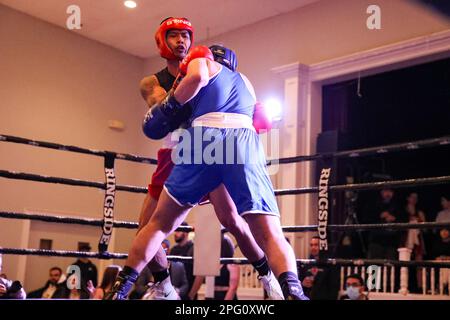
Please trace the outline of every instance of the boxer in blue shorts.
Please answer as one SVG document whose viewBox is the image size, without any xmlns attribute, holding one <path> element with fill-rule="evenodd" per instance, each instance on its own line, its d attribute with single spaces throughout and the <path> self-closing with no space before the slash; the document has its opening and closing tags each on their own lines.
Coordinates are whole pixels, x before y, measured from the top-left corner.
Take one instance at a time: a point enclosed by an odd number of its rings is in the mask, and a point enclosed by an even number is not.
<svg viewBox="0 0 450 320">
<path fill-rule="evenodd" d="M 122 299 L 127 295 L 139 273 L 156 253 L 161 242 L 182 223 L 192 207 L 198 203 L 203 196 L 223 183 L 236 205 L 239 214 L 245 218 L 257 242 L 266 254 L 271 268 L 279 280 L 285 299 L 298 300 L 306 300 L 298 278 L 295 256 L 282 231 L 274 191 L 266 170 L 264 153 L 257 134 L 252 125 L 252 117 L 256 100 L 253 88 L 247 78 L 241 74 L 222 67 L 221 63 L 215 62 L 209 48 L 196 46 L 180 65 L 180 72 L 183 77 L 176 90 L 169 92 L 161 103 L 153 107 L 144 121 L 144 130 L 148 136 L 166 135 L 165 128 L 188 101 L 192 108 L 191 127 L 182 134 L 173 159 L 175 165 L 165 185 L 154 214 L 134 240 L 123 270 L 118 276 L 111 292 L 107 295 L 107 299 Z"/>
</svg>

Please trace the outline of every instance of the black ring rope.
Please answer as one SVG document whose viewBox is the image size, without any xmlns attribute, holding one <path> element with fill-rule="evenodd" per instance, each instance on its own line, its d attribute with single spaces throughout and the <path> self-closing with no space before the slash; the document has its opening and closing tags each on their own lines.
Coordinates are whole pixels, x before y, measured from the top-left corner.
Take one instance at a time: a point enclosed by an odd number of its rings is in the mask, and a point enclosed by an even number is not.
<svg viewBox="0 0 450 320">
<path fill-rule="evenodd" d="M 271 159 L 267 161 L 267 165 L 295 163 L 305 161 L 313 161 L 328 158 L 355 158 L 364 156 L 384 154 L 390 152 L 408 151 L 415 150 L 422 148 L 438 147 L 441 146 L 450 145 L 450 136 L 443 136 L 443 137 L 421 140 L 410 142 L 394 144 L 365 148 L 334 152 L 302 156 L 298 156 L 276 159 Z"/>
<path fill-rule="evenodd" d="M 336 158 L 343 158 L 347 157 L 352 158 L 386 153 L 391 152 L 415 150 L 420 148 L 424 148 L 442 146 L 450 144 L 450 136 L 444 136 L 442 137 L 415 141 L 381 146 L 328 153 L 317 154 L 304 156 L 299 156 L 268 160 L 268 165 L 281 163 L 280 164 L 294 163 L 304 161 L 311 161 L 320 159 L 333 157 Z M 0 141 L 24 144 L 34 146 L 74 152 L 99 156 L 104 156 L 108 153 L 115 153 L 118 159 L 144 163 L 157 164 L 155 159 L 128 154 L 105 151 L 94 150 L 73 146 L 35 140 L 7 135 L 0 135 Z"/>
<path fill-rule="evenodd" d="M 420 229 L 431 229 L 450 228 L 450 222 L 425 222 L 421 223 L 395 223 L 373 224 L 364 224 L 342 225 L 327 225 L 327 230 L 332 231 L 345 231 L 368 230 L 376 230 L 380 229 L 387 230 L 397 230 Z M 317 231 L 318 227 L 317 225 L 311 225 L 307 226 L 286 226 L 282 227 L 284 232 L 302 232 Z"/>
<path fill-rule="evenodd" d="M 103 226 L 103 220 L 101 219 L 84 218 L 74 217 L 47 215 L 43 214 L 25 213 L 14 212 L 0 211 L 0 218 L 21 219 L 25 219 L 56 223 L 75 224 L 91 226 Z M 116 228 L 137 229 L 139 225 L 137 222 L 119 221 L 114 221 L 112 225 Z M 191 226 L 181 226 L 176 229 L 176 231 L 189 232 L 194 231 L 194 228 Z"/>
<path fill-rule="evenodd" d="M 336 266 L 359 266 L 378 265 L 391 266 L 410 267 L 414 266 L 421 267 L 427 267 L 450 268 L 450 261 L 405 261 L 378 259 L 328 259 L 323 261 L 311 259 L 296 259 L 298 265 Z M 107 259 L 126 259 L 128 255 L 125 253 L 117 253 L 105 252 L 101 253 L 95 252 L 84 252 L 76 251 L 54 250 L 31 249 L 0 248 L 0 253 L 6 254 L 19 255 L 49 256 L 58 257 L 71 257 L 75 258 L 80 257 Z M 245 265 L 250 264 L 246 258 L 220 258 L 220 264 L 232 264 Z M 168 255 L 167 257 L 169 261 L 179 261 L 187 263 L 193 263 L 193 257 L 177 256 Z"/>
<path fill-rule="evenodd" d="M 394 230 L 421 229 L 429 229 L 450 228 L 450 222 L 425 222 L 421 223 L 395 223 L 373 224 L 334 225 L 328 225 L 327 229 L 331 231 L 342 231 L 365 230 L 373 230 L 377 229 Z M 23 219 L 35 220 L 54 223 L 75 224 L 93 226 L 102 226 L 102 219 L 83 218 L 62 216 L 53 216 L 41 214 L 27 213 L 0 211 L 0 218 Z M 317 231 L 318 225 L 304 225 L 302 226 L 282 226 L 283 232 L 312 232 Z M 114 228 L 138 229 L 138 223 L 125 221 L 114 221 Z M 195 231 L 192 226 L 181 226 L 176 229 L 176 231 L 189 232 Z"/>
<path fill-rule="evenodd" d="M 97 182 L 80 180 L 76 179 L 56 177 L 34 174 L 18 172 L 4 170 L 0 170 L 0 177 L 3 177 L 11 179 L 25 180 L 32 181 L 50 183 L 55 183 L 74 186 L 92 187 L 104 190 L 106 189 L 106 184 L 103 182 Z M 116 185 L 116 190 L 137 193 L 141 193 L 146 194 L 148 191 L 148 189 L 143 187 L 120 185 Z"/>
<path fill-rule="evenodd" d="M 450 176 L 437 176 L 439 177 L 419 178 L 413 178 L 409 179 L 375 182 L 352 184 L 339 185 L 335 185 L 329 186 L 329 191 L 357 191 L 377 189 L 382 189 L 388 187 L 393 188 L 412 187 L 420 185 L 433 185 L 444 184 L 450 182 Z M 319 187 L 305 187 L 303 188 L 281 189 L 275 190 L 275 195 L 279 196 L 284 195 L 292 195 L 312 193 L 319 193 Z"/>
<path fill-rule="evenodd" d="M 109 151 L 102 151 L 90 149 L 83 148 L 75 146 L 66 145 L 48 142 L 33 140 L 28 139 L 14 136 L 6 135 L 0 135 L 0 141 L 10 142 L 14 143 L 25 144 L 33 146 L 41 147 L 59 150 L 63 151 L 67 151 L 86 154 L 105 157 L 108 154 L 115 154 L 116 158 L 118 159 L 136 162 L 143 163 L 153 164 L 157 164 L 157 160 L 150 158 L 128 154 L 111 152 Z"/>
<path fill-rule="evenodd" d="M 406 187 L 411 187 L 419 185 L 433 185 L 444 184 L 450 182 L 450 176 L 439 176 L 437 177 L 421 178 L 376 182 L 353 184 L 337 185 L 329 186 L 329 191 L 345 191 L 349 190 L 356 191 L 376 189 L 381 189 L 387 187 L 395 188 Z M 23 180 L 51 183 L 56 183 L 75 186 L 79 186 L 99 188 L 104 190 L 106 187 L 104 182 L 96 182 L 65 178 L 47 176 L 27 173 L 16 172 L 4 170 L 0 170 L 0 177 Z M 304 194 L 309 193 L 319 193 L 319 187 L 302 187 L 304 188 L 281 189 L 275 190 L 275 196 Z M 148 193 L 147 188 L 134 186 L 117 185 L 116 190 L 138 193 Z"/>
</svg>

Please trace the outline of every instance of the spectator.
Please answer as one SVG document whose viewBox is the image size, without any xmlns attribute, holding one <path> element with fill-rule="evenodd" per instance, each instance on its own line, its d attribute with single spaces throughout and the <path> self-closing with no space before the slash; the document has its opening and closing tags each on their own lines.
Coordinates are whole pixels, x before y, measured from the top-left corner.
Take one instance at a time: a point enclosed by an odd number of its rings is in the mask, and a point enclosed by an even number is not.
<svg viewBox="0 0 450 320">
<path fill-rule="evenodd" d="M 450 233 L 448 229 L 441 229 L 439 233 L 439 237 L 435 242 L 433 246 L 433 258 L 437 260 L 450 260 Z"/>
<path fill-rule="evenodd" d="M 450 196 L 446 195 L 441 197 L 441 205 L 443 210 L 438 213 L 436 217 L 436 222 L 450 222 Z"/>
<path fill-rule="evenodd" d="M 174 231 L 174 238 L 176 243 L 170 251 L 170 255 L 181 256 L 186 256 L 193 257 L 193 242 L 188 238 L 189 232 Z M 189 286 L 187 292 L 191 290 L 195 277 L 193 274 L 193 264 L 189 263 L 184 265 Z M 187 222 L 183 222 L 180 226 L 188 226 Z M 181 297 L 184 300 L 189 298 L 186 296 L 181 296 Z"/>
<path fill-rule="evenodd" d="M 0 277 L 0 299 L 25 299 L 26 297 L 26 293 L 21 284 L 19 281 L 12 281 L 7 279 L 3 277 Z M 0 274 L 2 271 L 2 255 L 0 252 Z"/>
<path fill-rule="evenodd" d="M 75 273 L 69 275 L 64 283 L 59 286 L 53 295 L 51 299 L 68 299 L 73 300 L 86 299 L 90 299 L 90 293 L 87 288 L 87 284 L 85 285 L 82 284 Z"/>
<path fill-rule="evenodd" d="M 306 296 L 310 297 L 312 288 L 314 283 L 314 279 L 318 272 L 319 272 L 319 268 L 315 266 L 307 266 L 302 268 L 298 271 L 299 279 L 302 283 L 303 289 Z M 319 257 L 319 236 L 313 236 L 310 242 L 310 253 L 308 259 L 312 259 L 317 260 Z"/>
<path fill-rule="evenodd" d="M 56 267 L 52 267 L 49 271 L 49 278 L 45 285 L 43 287 L 29 293 L 27 298 L 34 298 L 51 299 L 60 284 L 60 280 L 62 277 L 62 270 L 58 267 L 54 266 Z"/>
<path fill-rule="evenodd" d="M 345 290 L 345 295 L 341 296 L 340 300 L 368 300 L 368 296 L 364 294 L 364 282 L 362 278 L 359 274 L 353 274 L 346 277 L 345 285 L 346 291 Z"/>
<path fill-rule="evenodd" d="M 412 253 L 411 259 L 417 261 L 422 261 L 425 254 L 425 247 L 424 236 L 421 230 L 417 229 L 408 229 L 405 234 L 405 238 L 403 246 L 410 249 Z M 425 215 L 423 211 L 419 210 L 417 206 L 418 198 L 418 194 L 413 192 L 408 195 L 405 210 L 408 216 L 409 223 L 418 223 L 425 222 Z M 421 292 L 422 284 L 422 268 L 412 267 L 409 270 L 410 277 L 409 278 L 409 287 L 411 292 Z"/>
<path fill-rule="evenodd" d="M 175 289 L 177 293 L 180 297 L 186 297 L 188 293 L 188 288 L 189 286 L 184 265 L 182 262 L 170 261 L 169 264 L 169 270 L 171 282 Z M 153 296 L 152 291 L 158 289 L 151 284 L 142 299 L 146 300 Z M 167 254 L 170 248 L 170 241 L 166 239 L 162 242 L 162 246 L 166 253 Z M 149 279 L 148 277 L 146 283 L 149 283 Z M 152 274 L 149 272 L 150 276 Z M 150 271 L 147 267 L 148 271 Z"/>
<path fill-rule="evenodd" d="M 72 265 L 76 265 L 80 268 L 81 276 L 81 286 L 85 288 L 89 287 L 88 286 L 88 281 L 90 280 L 95 289 L 96 286 L 97 288 L 98 282 L 98 275 L 96 266 L 87 258 L 80 258 Z M 84 252 L 88 252 L 92 249 L 91 248 L 89 244 L 82 244 L 79 248 L 80 251 Z"/>
<path fill-rule="evenodd" d="M 96 289 L 93 285 L 92 281 L 88 280 L 88 290 L 90 294 L 90 299 L 102 300 L 106 292 L 108 292 L 112 287 L 114 283 L 114 281 L 118 274 L 121 270 L 121 267 L 116 265 L 111 265 L 106 268 L 104 273 L 103 276 L 101 284 Z"/>
<path fill-rule="evenodd" d="M 336 300 L 339 292 L 339 272 L 337 267 L 327 267 L 307 266 L 299 269 L 299 278 L 302 283 L 305 295 L 306 295 L 312 300 Z M 310 241 L 310 252 L 309 259 L 318 260 L 320 251 L 319 246 L 320 238 L 314 235 Z"/>
<path fill-rule="evenodd" d="M 214 300 L 237 300 L 237 290 L 239 283 L 240 270 L 238 265 L 230 264 L 223 264 L 220 268 L 220 275 L 215 277 L 214 286 Z M 220 254 L 221 258 L 232 258 L 234 255 L 234 246 L 232 240 L 222 232 L 221 237 L 221 252 Z M 201 285 L 206 277 L 200 276 L 196 276 L 193 286 L 189 293 L 190 299 L 194 300 Z"/>
<path fill-rule="evenodd" d="M 394 198 L 394 191 L 391 189 L 382 189 L 376 202 L 365 208 L 365 219 L 367 223 L 393 223 L 406 222 L 409 220 L 403 210 L 400 210 Z M 371 259 L 383 259 L 398 260 L 398 254 L 397 250 L 401 243 L 402 233 L 397 230 L 386 230 L 381 229 L 377 230 L 374 230 L 369 233 L 368 258 Z"/>
<path fill-rule="evenodd" d="M 179 231 L 175 231 L 174 233 L 174 237 L 176 244 L 177 245 L 174 245 L 170 251 L 170 255 L 185 256 L 190 256 L 193 251 L 193 241 L 188 239 L 190 238 L 188 236 L 189 232 Z M 181 226 L 188 226 L 187 222 L 182 222 Z"/>
</svg>

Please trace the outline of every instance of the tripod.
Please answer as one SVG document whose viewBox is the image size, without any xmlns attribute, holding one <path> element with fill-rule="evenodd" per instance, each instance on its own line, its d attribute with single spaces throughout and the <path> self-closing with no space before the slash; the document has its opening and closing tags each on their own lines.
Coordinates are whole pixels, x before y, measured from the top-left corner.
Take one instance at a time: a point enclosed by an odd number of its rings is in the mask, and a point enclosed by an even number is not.
<svg viewBox="0 0 450 320">
<path fill-rule="evenodd" d="M 352 191 L 346 191 L 345 194 L 345 212 L 347 213 L 346 218 L 344 224 L 345 225 L 360 224 L 357 216 L 356 205 L 358 198 L 358 192 Z M 366 256 L 367 251 L 362 233 L 360 230 L 356 231 L 363 256 Z M 339 238 L 339 239 L 335 248 L 334 256 L 336 256 L 338 248 L 342 246 L 343 239 L 352 233 L 347 234 L 347 232 L 343 231 Z M 353 183 L 353 177 L 347 177 L 347 183 Z"/>
</svg>

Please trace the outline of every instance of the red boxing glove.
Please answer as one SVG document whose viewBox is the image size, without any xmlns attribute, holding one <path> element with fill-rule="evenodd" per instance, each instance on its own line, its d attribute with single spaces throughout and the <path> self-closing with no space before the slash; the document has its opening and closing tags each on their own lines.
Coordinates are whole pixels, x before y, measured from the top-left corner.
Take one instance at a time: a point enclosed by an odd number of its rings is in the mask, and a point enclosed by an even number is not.
<svg viewBox="0 0 450 320">
<path fill-rule="evenodd" d="M 253 125 L 257 132 L 258 134 L 262 131 L 269 131 L 272 127 L 272 121 L 269 116 L 263 104 L 259 102 L 257 102 L 254 107 L 253 121 Z"/>
<path fill-rule="evenodd" d="M 193 60 L 199 58 L 205 58 L 214 61 L 214 57 L 211 51 L 208 47 L 204 46 L 197 46 L 193 48 L 192 48 L 186 56 L 182 61 L 179 66 L 179 71 L 182 76 L 186 75 L 187 73 L 188 64 Z"/>
</svg>

